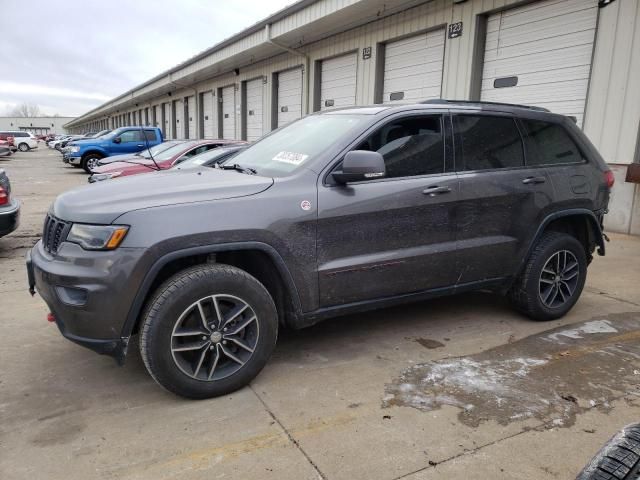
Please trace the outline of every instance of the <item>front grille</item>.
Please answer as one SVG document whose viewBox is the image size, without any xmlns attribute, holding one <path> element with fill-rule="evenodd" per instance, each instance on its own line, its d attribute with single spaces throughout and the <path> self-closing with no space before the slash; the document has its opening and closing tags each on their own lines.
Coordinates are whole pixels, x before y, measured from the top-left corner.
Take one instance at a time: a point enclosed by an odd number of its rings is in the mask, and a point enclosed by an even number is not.
<svg viewBox="0 0 640 480">
<path fill-rule="evenodd" d="M 71 223 L 59 219 L 51 215 L 47 215 L 44 226 L 43 235 L 42 239 L 45 250 L 50 253 L 54 254 L 58 251 L 59 246 L 66 238 L 71 227 Z"/>
</svg>

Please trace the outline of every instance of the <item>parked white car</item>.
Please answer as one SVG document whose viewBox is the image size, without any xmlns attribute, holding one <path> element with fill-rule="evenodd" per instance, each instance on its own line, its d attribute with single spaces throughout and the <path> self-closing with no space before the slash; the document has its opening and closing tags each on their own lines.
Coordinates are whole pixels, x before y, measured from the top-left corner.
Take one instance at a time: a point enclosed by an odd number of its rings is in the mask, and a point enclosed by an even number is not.
<svg viewBox="0 0 640 480">
<path fill-rule="evenodd" d="M 2 131 L 1 133 L 10 135 L 14 137 L 14 143 L 18 150 L 24 152 L 28 151 L 32 149 L 38 148 L 38 141 L 36 137 L 31 133 L 26 131 Z"/>
</svg>

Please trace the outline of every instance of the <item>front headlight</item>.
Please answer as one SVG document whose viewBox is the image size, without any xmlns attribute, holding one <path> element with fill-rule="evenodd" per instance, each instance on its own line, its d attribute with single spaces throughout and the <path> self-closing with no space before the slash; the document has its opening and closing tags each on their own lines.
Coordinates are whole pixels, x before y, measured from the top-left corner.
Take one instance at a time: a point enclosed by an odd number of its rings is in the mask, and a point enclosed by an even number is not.
<svg viewBox="0 0 640 480">
<path fill-rule="evenodd" d="M 80 245 L 83 249 L 90 250 L 113 250 L 119 246 L 127 234 L 129 226 L 103 225 L 73 224 L 67 237 L 66 241 Z"/>
<path fill-rule="evenodd" d="M 76 153 L 79 152 L 80 148 L 79 146 L 70 146 L 68 149 L 68 151 L 72 153 Z"/>
</svg>

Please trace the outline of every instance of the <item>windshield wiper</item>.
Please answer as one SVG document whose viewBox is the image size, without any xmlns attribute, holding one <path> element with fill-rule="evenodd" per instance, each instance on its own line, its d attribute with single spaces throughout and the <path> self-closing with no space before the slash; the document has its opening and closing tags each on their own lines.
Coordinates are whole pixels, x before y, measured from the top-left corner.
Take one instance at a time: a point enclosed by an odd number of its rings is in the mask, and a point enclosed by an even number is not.
<svg viewBox="0 0 640 480">
<path fill-rule="evenodd" d="M 217 168 L 219 168 L 225 170 L 231 170 L 240 171 L 238 172 L 254 175 L 258 173 L 255 169 L 248 167 L 243 167 L 240 165 L 236 163 L 232 164 L 221 164 L 223 165 L 218 164 Z"/>
</svg>

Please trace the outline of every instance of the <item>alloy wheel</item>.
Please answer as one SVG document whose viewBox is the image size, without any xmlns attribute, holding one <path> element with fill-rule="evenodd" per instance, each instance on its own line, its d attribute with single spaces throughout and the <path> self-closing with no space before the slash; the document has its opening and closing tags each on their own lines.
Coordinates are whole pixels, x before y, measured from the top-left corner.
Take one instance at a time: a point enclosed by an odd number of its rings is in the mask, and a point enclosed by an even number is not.
<svg viewBox="0 0 640 480">
<path fill-rule="evenodd" d="M 205 297 L 190 305 L 180 316 L 174 326 L 171 337 L 171 355 L 177 367 L 186 375 L 194 379 L 204 381 L 215 381 L 231 376 L 240 370 L 251 358 L 257 346 L 259 334 L 259 325 L 257 316 L 249 304 L 238 297 L 222 294 Z"/>
<path fill-rule="evenodd" d="M 579 281 L 580 269 L 578 261 L 573 253 L 567 250 L 561 250 L 553 254 L 547 261 L 544 266 L 540 275 L 539 284 L 539 295 L 542 302 L 547 308 L 559 308 L 568 302 L 573 296 Z"/>
<path fill-rule="evenodd" d="M 95 158 L 91 158 L 89 159 L 88 159 L 86 164 L 88 169 L 91 170 L 99 166 L 98 165 L 99 159 Z"/>
</svg>

